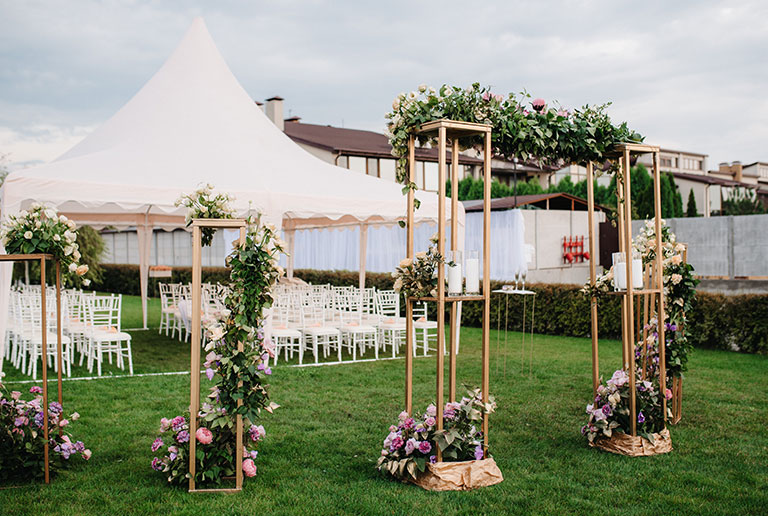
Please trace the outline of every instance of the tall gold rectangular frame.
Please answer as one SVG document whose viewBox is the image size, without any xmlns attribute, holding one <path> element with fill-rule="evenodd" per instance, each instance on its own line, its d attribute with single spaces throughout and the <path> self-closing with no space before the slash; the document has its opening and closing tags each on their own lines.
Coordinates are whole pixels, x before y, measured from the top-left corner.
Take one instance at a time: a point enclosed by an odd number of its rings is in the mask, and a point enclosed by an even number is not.
<svg viewBox="0 0 768 516">
<path fill-rule="evenodd" d="M 489 396 L 489 367 L 490 294 L 490 209 L 491 187 L 491 125 L 441 119 L 424 124 L 410 136 L 408 151 L 409 182 L 415 183 L 415 134 L 436 135 L 438 140 L 438 252 L 445 257 L 446 218 L 445 214 L 447 166 L 447 146 L 449 138 L 452 144 L 451 163 L 451 250 L 457 250 L 458 230 L 457 220 L 459 199 L 457 195 L 459 176 L 459 138 L 483 135 L 483 169 L 484 185 L 483 208 L 483 281 L 480 295 L 445 296 L 445 267 L 438 268 L 438 285 L 436 297 L 406 298 L 406 345 L 405 404 L 407 413 L 412 415 L 413 337 L 413 303 L 424 301 L 437 303 L 436 402 L 436 421 L 438 431 L 443 429 L 444 365 L 444 354 L 440 348 L 445 339 L 445 303 L 450 302 L 449 389 L 449 402 L 456 401 L 456 375 L 457 303 L 463 301 L 483 301 L 482 350 L 482 399 L 487 404 Z M 414 191 L 409 189 L 407 199 L 407 257 L 414 259 Z M 488 439 L 488 414 L 485 413 L 482 425 L 484 457 L 487 457 Z M 438 448 L 437 461 L 442 462 L 442 454 Z"/>
<path fill-rule="evenodd" d="M 609 293 L 621 296 L 622 336 L 622 368 L 629 374 L 631 435 L 637 436 L 636 384 L 634 371 L 636 370 L 635 355 L 635 339 L 639 328 L 635 330 L 635 296 L 641 296 L 646 307 L 649 299 L 656 305 L 658 326 L 659 381 L 660 391 L 664 394 L 666 387 L 666 375 L 664 310 L 663 261 L 662 253 L 656 252 L 655 263 L 645 273 L 645 278 L 654 284 L 646 284 L 642 290 L 633 290 L 631 252 L 632 248 L 631 169 L 631 156 L 652 153 L 654 193 L 654 222 L 657 250 L 662 249 L 661 238 L 661 204 L 659 147 L 645 144 L 624 143 L 616 145 L 605 157 L 618 161 L 620 175 L 617 179 L 617 223 L 619 235 L 619 252 L 625 252 L 626 276 L 627 286 L 626 290 Z M 596 281 L 596 253 L 594 233 L 594 164 L 590 162 L 587 166 L 588 208 L 590 264 L 590 283 L 594 288 Z M 592 297 L 590 302 L 592 335 L 592 373 L 594 394 L 599 384 L 598 323 L 598 306 L 596 297 Z M 662 396 L 664 422 L 666 427 L 667 417 L 667 403 L 666 396 Z"/>
<path fill-rule="evenodd" d="M 205 228 L 226 229 L 239 229 L 239 236 L 238 247 L 245 246 L 247 222 L 245 219 L 193 219 L 191 224 L 193 236 L 192 294 L 190 394 L 190 433 L 189 492 L 236 492 L 242 490 L 243 474 L 242 468 L 243 454 L 243 427 L 242 416 L 238 413 L 236 423 L 235 488 L 225 488 L 197 489 L 195 481 L 196 465 L 196 442 L 197 420 L 200 404 L 200 376 L 201 367 L 200 363 L 201 347 L 201 314 L 202 306 L 201 291 L 202 257 L 201 230 Z M 238 342 L 238 350 L 243 351 L 244 347 L 243 342 Z M 242 406 L 242 400 L 238 400 L 238 406 Z"/>
<path fill-rule="evenodd" d="M 19 262 L 40 261 L 41 308 L 42 388 L 43 392 L 44 436 L 44 480 L 46 484 L 50 483 L 49 435 L 47 355 L 47 335 L 46 280 L 46 260 L 54 261 L 55 265 L 56 298 L 57 314 L 57 391 L 59 404 L 63 404 L 62 381 L 62 324 L 61 301 L 61 269 L 59 261 L 55 259 L 53 255 L 39 253 L 35 254 L 16 254 L 0 255 L 0 262 Z"/>
</svg>

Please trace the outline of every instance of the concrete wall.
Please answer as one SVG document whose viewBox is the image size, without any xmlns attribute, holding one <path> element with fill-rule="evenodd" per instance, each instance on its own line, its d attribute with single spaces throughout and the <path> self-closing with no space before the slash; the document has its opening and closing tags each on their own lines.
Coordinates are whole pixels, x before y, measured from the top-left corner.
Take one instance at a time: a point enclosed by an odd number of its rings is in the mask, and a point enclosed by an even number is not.
<svg viewBox="0 0 768 516">
<path fill-rule="evenodd" d="M 696 275 L 707 277 L 720 277 L 734 279 L 748 277 L 768 279 L 768 215 L 723 216 L 722 217 L 669 219 L 668 223 L 680 242 L 688 244 L 688 260 L 694 266 Z M 633 230 L 636 235 L 643 221 L 633 221 Z"/>
</svg>

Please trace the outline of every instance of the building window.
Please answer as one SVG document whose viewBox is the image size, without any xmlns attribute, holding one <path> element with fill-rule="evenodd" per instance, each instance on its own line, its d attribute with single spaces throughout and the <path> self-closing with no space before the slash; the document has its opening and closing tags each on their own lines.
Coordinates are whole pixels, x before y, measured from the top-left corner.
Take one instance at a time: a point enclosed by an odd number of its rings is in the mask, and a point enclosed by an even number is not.
<svg viewBox="0 0 768 516">
<path fill-rule="evenodd" d="M 470 165 L 464 165 L 463 168 L 464 169 L 464 173 L 463 178 L 472 177 L 474 177 L 474 166 Z"/>
<path fill-rule="evenodd" d="M 671 168 L 672 166 L 672 158 L 668 158 L 662 157 L 660 159 L 660 166 L 662 167 Z"/>
<path fill-rule="evenodd" d="M 417 161 L 415 168 L 415 176 L 416 174 L 415 182 L 418 189 L 424 189 L 424 162 Z"/>
<path fill-rule="evenodd" d="M 424 189 L 428 191 L 438 191 L 439 187 L 439 181 L 438 164 L 433 162 L 424 162 Z"/>
<path fill-rule="evenodd" d="M 372 176 L 379 177 L 379 167 L 377 158 L 367 158 L 367 174 Z"/>
<path fill-rule="evenodd" d="M 392 159 L 379 159 L 379 177 L 385 179 L 395 182 L 396 178 L 396 160 Z"/>
<path fill-rule="evenodd" d="M 362 157 L 354 156 L 349 156 L 349 169 L 357 172 L 366 173 L 366 158 Z"/>
</svg>

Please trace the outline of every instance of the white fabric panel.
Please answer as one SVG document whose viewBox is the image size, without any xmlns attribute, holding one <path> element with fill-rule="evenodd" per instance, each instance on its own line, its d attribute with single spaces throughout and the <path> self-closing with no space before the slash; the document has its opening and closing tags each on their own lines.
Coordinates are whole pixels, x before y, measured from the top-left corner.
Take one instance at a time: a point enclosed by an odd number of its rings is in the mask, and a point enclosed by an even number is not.
<svg viewBox="0 0 768 516">
<path fill-rule="evenodd" d="M 525 247 L 525 228 L 521 210 L 493 211 L 491 218 L 491 278 L 497 280 L 513 280 L 516 272 L 527 272 L 527 265 Z M 466 225 L 465 250 L 478 250 L 481 257 L 483 246 L 483 212 L 469 212 L 466 217 Z M 483 264 L 481 259 L 481 273 Z"/>
</svg>

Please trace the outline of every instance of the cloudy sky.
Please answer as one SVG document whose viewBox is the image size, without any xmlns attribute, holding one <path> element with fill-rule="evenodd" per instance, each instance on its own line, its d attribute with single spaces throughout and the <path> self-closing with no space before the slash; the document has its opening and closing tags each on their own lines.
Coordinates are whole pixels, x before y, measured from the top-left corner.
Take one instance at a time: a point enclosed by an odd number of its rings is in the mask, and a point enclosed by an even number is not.
<svg viewBox="0 0 768 516">
<path fill-rule="evenodd" d="M 466 85 L 475 81 L 491 85 L 500 93 L 525 90 L 568 107 L 612 101 L 611 114 L 616 121 L 627 120 L 651 142 L 670 148 L 709 154 L 709 168 L 721 161 L 768 160 L 768 2 L 760 1 L 500 1 L 471 2 L 247 1 L 188 2 L 107 0 L 36 1 L 0 0 L 0 155 L 8 155 L 4 165 L 13 169 L 54 159 L 112 115 L 152 76 L 174 49 L 195 16 L 203 15 L 209 30 L 235 75 L 255 100 L 280 95 L 286 99 L 286 112 L 308 122 L 382 131 L 385 114 L 397 92 L 413 90 L 418 83 Z"/>
</svg>

